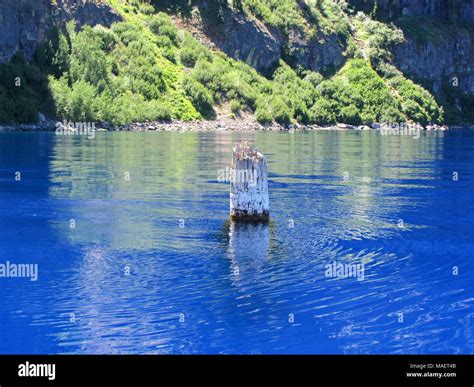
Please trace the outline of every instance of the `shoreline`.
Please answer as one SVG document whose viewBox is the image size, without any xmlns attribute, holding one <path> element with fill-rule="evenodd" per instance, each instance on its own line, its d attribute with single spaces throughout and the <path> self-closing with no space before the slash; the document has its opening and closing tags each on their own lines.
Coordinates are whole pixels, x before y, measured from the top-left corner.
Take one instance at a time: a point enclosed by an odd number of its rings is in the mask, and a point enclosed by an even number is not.
<svg viewBox="0 0 474 387">
<path fill-rule="evenodd" d="M 377 130 L 388 127 L 383 124 L 359 125 L 352 125 L 340 123 L 333 125 L 325 126 L 321 126 L 313 124 L 306 125 L 302 124 L 281 124 L 277 123 L 263 124 L 249 120 L 220 119 L 216 120 L 174 121 L 138 122 L 125 125 L 114 125 L 107 122 L 101 121 L 93 123 L 78 123 L 81 124 L 87 124 L 89 128 L 93 127 L 96 132 L 145 131 L 193 132 L 212 131 L 301 131 L 324 130 L 353 130 L 358 131 L 373 130 Z M 28 124 L 0 124 L 0 133 L 5 132 L 55 132 L 59 124 L 64 124 L 60 121 L 48 120 L 40 123 Z M 442 125 L 437 124 L 424 126 L 413 123 L 399 123 L 421 131 L 441 131 L 474 129 L 474 124 Z M 69 124 L 76 124 L 71 122 Z"/>
</svg>

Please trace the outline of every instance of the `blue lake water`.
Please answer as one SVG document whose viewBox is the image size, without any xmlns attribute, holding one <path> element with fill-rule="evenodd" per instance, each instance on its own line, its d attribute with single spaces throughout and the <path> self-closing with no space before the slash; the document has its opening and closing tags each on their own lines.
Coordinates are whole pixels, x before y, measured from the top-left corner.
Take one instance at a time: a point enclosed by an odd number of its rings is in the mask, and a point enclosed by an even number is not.
<svg viewBox="0 0 474 387">
<path fill-rule="evenodd" d="M 474 353 L 474 131 L 425 133 L 418 140 L 404 136 L 382 136 L 376 132 L 321 131 L 300 133 L 258 132 L 168 133 L 98 133 L 95 139 L 56 136 L 48 133 L 0 133 L 0 262 L 38 264 L 38 281 L 21 278 L 0 278 L 0 353 L 103 353 L 250 353 L 383 354 Z M 219 172 L 230 165 L 232 143 L 244 138 L 258 145 L 268 159 L 271 220 L 269 225 L 229 224 L 229 184 L 217 181 Z M 328 277 L 327 265 L 333 263 L 344 265 L 364 264 L 363 278 Z M 15 181 L 15 172 L 21 172 L 21 180 Z"/>
</svg>

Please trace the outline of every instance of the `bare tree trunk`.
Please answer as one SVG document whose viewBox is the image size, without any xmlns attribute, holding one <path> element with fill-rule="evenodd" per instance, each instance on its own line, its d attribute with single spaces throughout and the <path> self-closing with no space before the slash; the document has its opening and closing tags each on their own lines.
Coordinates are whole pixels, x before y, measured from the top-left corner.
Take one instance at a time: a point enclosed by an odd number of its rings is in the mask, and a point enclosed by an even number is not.
<svg viewBox="0 0 474 387">
<path fill-rule="evenodd" d="M 233 149 L 233 156 L 230 179 L 230 216 L 232 220 L 255 221 L 263 221 L 265 222 L 269 220 L 268 168 L 266 159 L 259 149 L 250 147 L 246 141 L 239 144 L 234 144 Z"/>
</svg>

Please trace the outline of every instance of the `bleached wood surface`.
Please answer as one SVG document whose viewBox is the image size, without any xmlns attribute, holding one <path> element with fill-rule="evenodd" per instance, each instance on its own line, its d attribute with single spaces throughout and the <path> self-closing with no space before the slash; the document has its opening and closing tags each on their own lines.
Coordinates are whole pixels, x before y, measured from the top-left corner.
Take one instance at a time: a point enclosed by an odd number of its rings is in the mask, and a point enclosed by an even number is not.
<svg viewBox="0 0 474 387">
<path fill-rule="evenodd" d="M 232 220 L 269 221 L 268 168 L 267 163 L 265 158 L 258 148 L 253 148 L 246 142 L 234 144 L 230 180 L 230 215 Z"/>
</svg>

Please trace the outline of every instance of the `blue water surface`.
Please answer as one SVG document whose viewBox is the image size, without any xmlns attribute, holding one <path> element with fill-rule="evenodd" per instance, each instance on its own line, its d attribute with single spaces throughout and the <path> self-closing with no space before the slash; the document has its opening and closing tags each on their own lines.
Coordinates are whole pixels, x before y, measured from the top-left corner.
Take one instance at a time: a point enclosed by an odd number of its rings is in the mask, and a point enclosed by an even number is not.
<svg viewBox="0 0 474 387">
<path fill-rule="evenodd" d="M 39 274 L 37 282 L 26 278 L 0 278 L 0 354 L 84 353 L 88 354 L 145 353 L 181 354 L 236 353 L 393 354 L 474 353 L 474 131 L 424 133 L 418 140 L 407 136 L 382 136 L 377 132 L 318 131 L 314 132 L 228 132 L 203 133 L 98 133 L 95 139 L 46 133 L 0 133 L 0 262 L 38 264 Z M 244 138 L 259 146 L 268 159 L 271 212 L 270 225 L 229 224 L 229 185 L 217 178 L 230 164 L 232 143 Z M 363 264 L 363 278 L 328 276 L 327 264 Z M 21 180 L 15 181 L 15 172 L 21 172 Z"/>
</svg>

